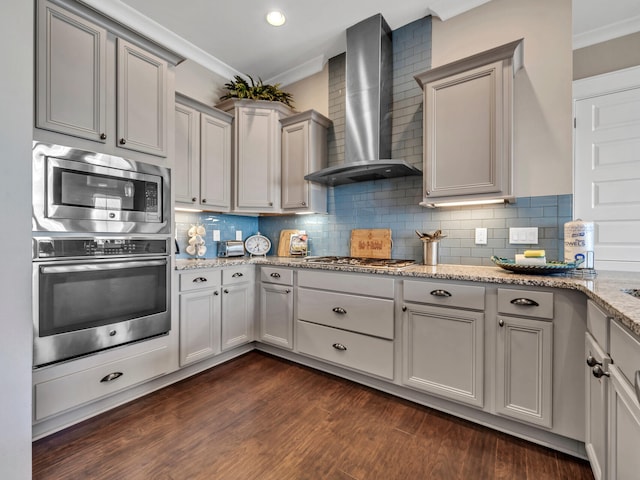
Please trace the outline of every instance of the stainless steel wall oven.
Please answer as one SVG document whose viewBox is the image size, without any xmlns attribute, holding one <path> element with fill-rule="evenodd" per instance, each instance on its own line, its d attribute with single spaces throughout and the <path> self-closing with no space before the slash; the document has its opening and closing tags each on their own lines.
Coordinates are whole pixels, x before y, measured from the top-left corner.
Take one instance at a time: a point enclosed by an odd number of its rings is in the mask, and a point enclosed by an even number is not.
<svg viewBox="0 0 640 480">
<path fill-rule="evenodd" d="M 170 276 L 169 238 L 110 238 L 40 237 L 34 239 L 33 285 L 34 299 L 34 367 L 40 366 L 170 332 Z"/>
</svg>

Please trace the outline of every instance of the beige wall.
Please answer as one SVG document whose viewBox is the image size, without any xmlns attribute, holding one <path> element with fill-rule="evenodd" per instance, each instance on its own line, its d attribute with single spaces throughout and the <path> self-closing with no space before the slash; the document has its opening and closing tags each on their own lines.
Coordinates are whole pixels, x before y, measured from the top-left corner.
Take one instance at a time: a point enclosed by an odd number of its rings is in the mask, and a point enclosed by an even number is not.
<svg viewBox="0 0 640 480">
<path fill-rule="evenodd" d="M 514 186 L 516 196 L 531 196 L 565 194 L 572 193 L 572 33 L 571 0 L 494 0 L 445 22 L 434 19 L 432 26 L 432 67 L 438 66 L 520 38 L 524 38 L 524 68 L 516 75 L 514 106 Z"/>
<path fill-rule="evenodd" d="M 640 32 L 635 33 L 590 46 L 578 49 L 573 52 L 573 79 L 575 80 L 613 71 L 640 65 Z"/>
<path fill-rule="evenodd" d="M 286 91 L 292 94 L 294 104 L 294 108 L 298 111 L 304 111 L 313 109 L 328 117 L 328 105 L 329 101 L 328 88 L 329 79 L 328 68 L 328 63 L 326 63 L 322 71 L 318 73 L 294 83 L 281 87 Z"/>
</svg>

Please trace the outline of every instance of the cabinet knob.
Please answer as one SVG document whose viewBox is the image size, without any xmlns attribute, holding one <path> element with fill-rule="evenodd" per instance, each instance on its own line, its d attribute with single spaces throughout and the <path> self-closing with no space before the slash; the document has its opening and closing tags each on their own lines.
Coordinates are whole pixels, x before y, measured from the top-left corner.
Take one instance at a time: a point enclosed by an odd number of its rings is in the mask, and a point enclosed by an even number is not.
<svg viewBox="0 0 640 480">
<path fill-rule="evenodd" d="M 269 202 L 268 205 L 269 206 L 273 206 L 273 202 Z"/>
<path fill-rule="evenodd" d="M 105 383 L 110 382 L 119 378 L 124 374 L 121 372 L 112 372 L 105 376 L 100 380 L 101 383 Z"/>
<path fill-rule="evenodd" d="M 202 199 L 201 202 L 201 203 L 205 204 L 206 203 L 206 199 Z"/>
<path fill-rule="evenodd" d="M 227 293 L 228 295 L 229 291 L 228 289 L 224 289 L 223 291 L 226 295 Z"/>
<path fill-rule="evenodd" d="M 511 299 L 510 303 L 515 305 L 522 306 L 539 306 L 539 305 L 536 301 L 526 298 L 517 298 L 512 300 Z"/>
<path fill-rule="evenodd" d="M 125 145 L 126 144 L 126 140 L 123 138 L 122 137 L 119 141 L 119 142 L 121 145 Z"/>
<path fill-rule="evenodd" d="M 301 202 L 302 207 L 303 206 L 306 206 L 306 202 L 302 201 L 304 202 Z"/>
<path fill-rule="evenodd" d="M 105 133 L 101 133 L 100 135 L 100 139 L 102 140 L 106 140 L 107 139 L 107 135 Z"/>
<path fill-rule="evenodd" d="M 498 323 L 500 327 L 504 327 L 505 323 L 503 319 L 499 319 L 499 322 Z"/>
<path fill-rule="evenodd" d="M 335 343 L 332 345 L 334 349 L 342 351 L 346 351 L 347 349 L 347 347 L 340 343 Z"/>
<path fill-rule="evenodd" d="M 333 312 L 344 315 L 345 314 L 348 312 L 343 308 L 341 307 L 334 307 L 332 310 Z"/>
<path fill-rule="evenodd" d="M 214 296 L 219 296 L 219 293 L 216 289 L 213 293 Z"/>
<path fill-rule="evenodd" d="M 602 365 L 602 363 L 597 361 L 592 355 L 589 355 L 586 360 L 586 364 L 590 367 L 594 367 L 597 365 Z"/>
<path fill-rule="evenodd" d="M 197 200 L 197 198 L 196 197 L 192 197 L 192 202 L 196 202 Z"/>
<path fill-rule="evenodd" d="M 594 377 L 597 378 L 602 378 L 600 377 L 605 376 L 609 377 L 610 375 L 609 373 L 604 371 L 600 365 L 596 365 L 593 369 L 592 372 Z"/>
<path fill-rule="evenodd" d="M 426 190 L 425 194 L 428 196 L 432 193 L 428 190 Z"/>
<path fill-rule="evenodd" d="M 285 292 L 287 294 L 291 292 L 291 290 L 289 289 L 285 289 L 284 293 Z"/>
<path fill-rule="evenodd" d="M 405 312 L 407 311 L 407 306 L 405 305 L 402 306 L 402 311 Z"/>
</svg>

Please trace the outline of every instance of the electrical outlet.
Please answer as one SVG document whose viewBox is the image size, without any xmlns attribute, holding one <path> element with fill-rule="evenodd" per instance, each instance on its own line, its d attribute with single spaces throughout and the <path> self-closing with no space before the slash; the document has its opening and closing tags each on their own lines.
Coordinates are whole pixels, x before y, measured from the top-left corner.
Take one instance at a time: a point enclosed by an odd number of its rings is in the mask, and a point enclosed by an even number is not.
<svg viewBox="0 0 640 480">
<path fill-rule="evenodd" d="M 221 237 L 220 234 L 220 230 L 213 230 L 213 241 L 220 241 Z"/>
<path fill-rule="evenodd" d="M 522 227 L 520 228 L 509 228 L 509 244 L 538 244 L 538 227 Z"/>
<path fill-rule="evenodd" d="M 486 245 L 487 243 L 487 228 L 476 228 L 475 231 L 475 244 L 478 245 Z"/>
<path fill-rule="evenodd" d="M 241 241 L 242 241 L 242 231 L 238 230 L 236 230 L 235 235 L 235 239 Z"/>
</svg>

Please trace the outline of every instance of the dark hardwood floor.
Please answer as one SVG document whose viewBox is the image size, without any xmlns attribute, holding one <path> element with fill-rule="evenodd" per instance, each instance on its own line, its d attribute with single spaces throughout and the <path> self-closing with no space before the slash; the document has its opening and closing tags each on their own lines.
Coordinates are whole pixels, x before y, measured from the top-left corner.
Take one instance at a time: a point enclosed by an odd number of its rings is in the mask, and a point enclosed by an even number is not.
<svg viewBox="0 0 640 480">
<path fill-rule="evenodd" d="M 36 442 L 33 446 L 33 479 L 171 479 L 260 480 L 313 479 L 359 480 L 478 479 L 593 479 L 588 463 L 350 382 L 257 352 L 251 353 Z"/>
</svg>

